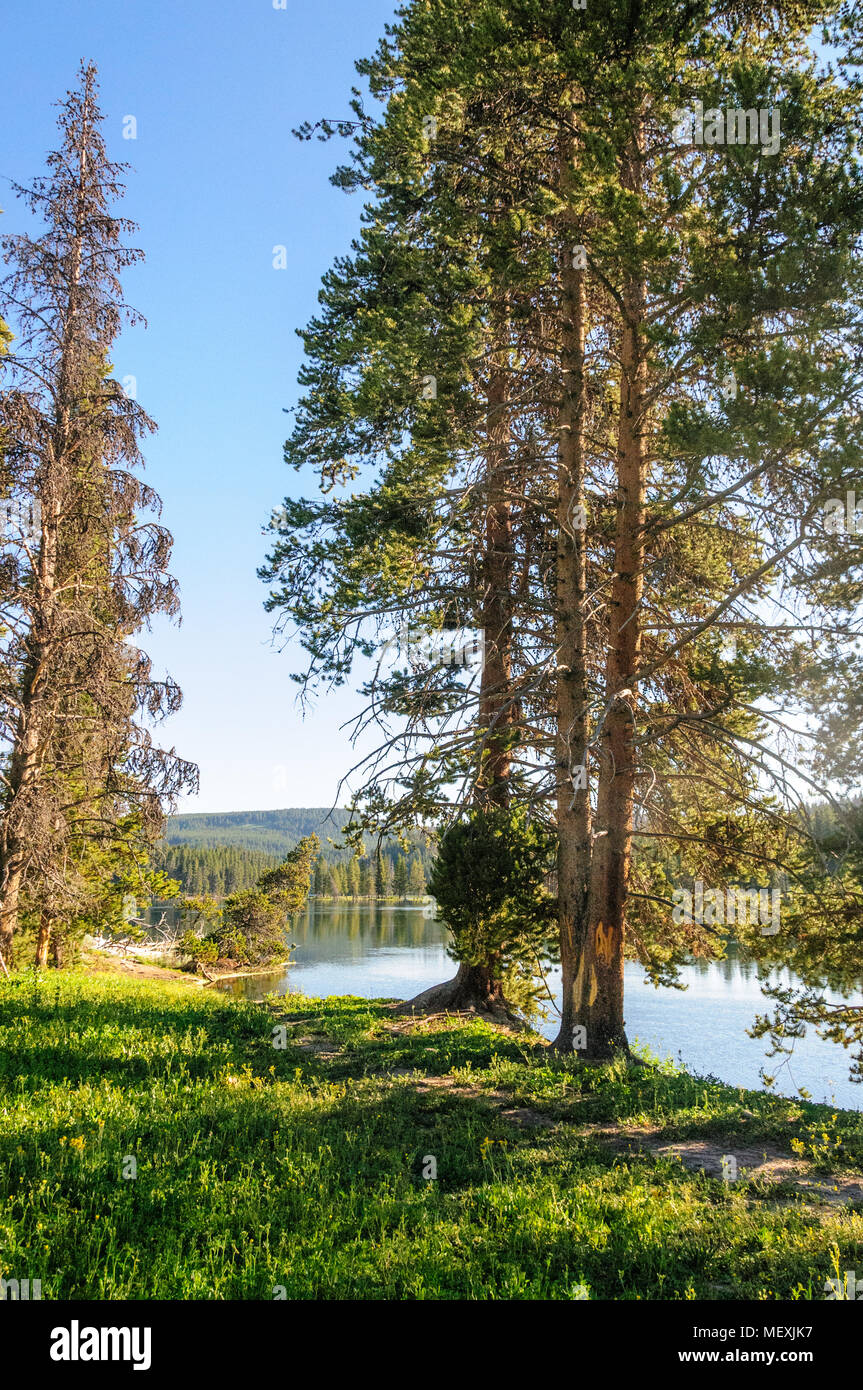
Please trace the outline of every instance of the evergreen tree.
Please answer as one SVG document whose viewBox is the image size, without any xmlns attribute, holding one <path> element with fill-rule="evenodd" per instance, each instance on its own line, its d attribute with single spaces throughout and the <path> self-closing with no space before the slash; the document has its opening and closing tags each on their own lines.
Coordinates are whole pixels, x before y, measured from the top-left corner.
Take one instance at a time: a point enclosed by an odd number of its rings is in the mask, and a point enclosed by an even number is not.
<svg viewBox="0 0 863 1390">
<path fill-rule="evenodd" d="M 285 928 L 290 917 L 300 912 L 307 901 L 319 848 L 318 837 L 313 835 L 299 842 L 280 865 L 264 872 L 254 887 L 228 896 L 220 906 L 212 899 L 188 900 L 186 904 L 187 929 L 180 944 L 195 962 L 223 960 L 239 964 L 265 966 L 285 959 L 287 954 Z"/>
<path fill-rule="evenodd" d="M 395 862 L 393 878 L 393 890 L 396 897 L 403 899 L 407 896 L 408 886 L 408 875 L 407 862 L 404 855 L 400 854 Z"/>
<path fill-rule="evenodd" d="M 411 896 L 419 896 L 426 893 L 426 883 L 425 874 L 420 861 L 416 856 L 412 856 L 409 863 L 407 891 Z"/>
<path fill-rule="evenodd" d="M 384 855 L 381 864 L 381 887 L 380 896 L 387 898 L 393 896 L 394 890 L 394 883 L 393 860 L 389 855 Z"/>
<path fill-rule="evenodd" d="M 130 224 L 112 213 L 121 168 L 108 161 L 100 131 L 94 66 L 82 63 L 78 86 L 60 105 L 60 148 L 48 158 L 48 174 L 29 189 L 17 189 L 45 226 L 41 236 L 6 236 L 2 247 L 13 268 L 3 284 L 0 305 L 16 329 L 15 349 L 6 360 L 0 407 L 0 434 L 4 442 L 0 494 L 27 511 L 29 522 L 4 548 L 0 587 L 3 635 L 0 651 L 0 726 L 6 746 L 0 838 L 0 952 L 9 963 L 28 884 L 37 910 L 66 915 L 84 907 L 89 889 L 77 867 L 89 843 L 126 845 L 119 826 L 135 825 L 138 844 L 128 851 L 140 854 L 162 829 L 162 800 L 196 784 L 196 769 L 154 746 L 138 712 L 157 718 L 178 708 L 181 696 L 174 683 L 154 681 L 147 657 L 127 640 L 154 614 L 178 612 L 177 588 L 166 570 L 172 539 L 159 523 L 140 520 L 140 510 L 159 511 L 159 499 L 131 471 L 140 461 L 138 439 L 154 425 L 111 377 L 107 356 L 127 310 L 120 296 L 119 273 L 141 257 L 122 243 Z"/>
<path fill-rule="evenodd" d="M 354 899 L 360 897 L 361 881 L 361 875 L 359 862 L 356 857 L 352 857 L 349 862 L 347 869 L 347 887 L 350 896 Z"/>
<path fill-rule="evenodd" d="M 377 126 L 357 104 L 357 161 L 339 180 L 377 191 L 356 256 L 327 277 L 324 317 L 307 335 L 309 393 L 286 457 L 318 464 L 326 487 L 348 483 L 358 465 L 379 463 L 379 483 L 335 502 L 287 504 L 266 578 L 281 580 L 269 603 L 297 621 L 311 655 L 311 678 L 346 679 L 354 655 L 375 650 L 362 625 L 401 610 L 433 627 L 449 611 L 488 613 L 489 576 L 508 633 L 506 687 L 497 713 L 417 661 L 370 685 L 374 715 L 394 722 L 366 791 L 365 814 L 385 825 L 440 815 L 454 786 L 462 800 L 482 789 L 491 728 L 499 730 L 500 795 L 556 823 L 564 1006 L 558 1047 L 569 1049 L 577 1027 L 594 1057 L 624 1049 L 623 964 L 626 939 L 656 979 L 670 978 L 686 953 L 720 954 L 723 942 L 703 924 L 674 922 L 669 894 L 675 875 L 775 872 L 794 860 L 802 825 L 767 792 L 786 793 L 785 726 L 764 717 L 763 700 L 816 699 L 825 689 L 788 602 L 829 634 L 835 607 L 856 602 L 857 575 L 844 573 L 822 518 L 827 497 L 859 467 L 860 421 L 857 363 L 860 208 L 856 78 L 818 72 L 807 38 L 832 5 L 643 6 L 488 4 L 473 7 L 469 26 L 455 4 L 407 5 L 374 60 L 359 66 L 387 110 Z M 853 714 L 853 660 L 846 661 L 830 704 Z M 417 403 L 415 385 L 432 356 L 437 370 L 435 399 Z M 782 113 L 782 159 L 759 114 Z M 674 135 L 699 102 L 705 124 Z M 400 800 L 389 802 L 383 777 L 399 778 Z M 492 395 L 506 438 L 488 427 Z M 507 495 L 493 499 L 493 479 L 504 474 Z"/>
<path fill-rule="evenodd" d="M 489 991 L 482 1000 L 484 1011 L 509 1017 L 515 1000 L 512 990 L 507 1001 L 503 982 L 524 966 L 525 960 L 544 956 L 555 921 L 554 903 L 544 885 L 555 851 L 554 837 L 529 822 L 525 809 L 490 807 L 471 809 L 443 835 L 428 886 L 453 937 L 450 952 L 460 963 L 459 974 L 447 984 L 435 986 L 404 1005 L 406 1011 L 437 1011 L 460 1006 L 466 976 L 477 969 L 480 975 L 475 988 Z"/>
<path fill-rule="evenodd" d="M 360 883 L 359 887 L 360 895 L 365 898 L 372 898 L 375 894 L 375 876 L 372 861 L 366 858 L 360 861 Z"/>
</svg>

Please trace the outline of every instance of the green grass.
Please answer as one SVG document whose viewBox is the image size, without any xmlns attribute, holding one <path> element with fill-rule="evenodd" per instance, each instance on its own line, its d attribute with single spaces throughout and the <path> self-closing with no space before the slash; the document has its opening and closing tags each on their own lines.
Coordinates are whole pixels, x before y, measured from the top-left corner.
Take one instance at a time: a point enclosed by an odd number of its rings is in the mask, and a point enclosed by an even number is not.
<svg viewBox="0 0 863 1390">
<path fill-rule="evenodd" d="M 666 1065 L 589 1067 L 550 1059 L 532 1038 L 502 1035 L 479 1021 L 396 1036 L 386 1007 L 358 999 L 282 1000 L 272 1010 L 182 984 L 73 972 L 47 976 L 39 988 L 22 976 L 0 984 L 0 1275 L 41 1280 L 43 1298 L 269 1299 L 281 1287 L 289 1298 L 569 1298 L 583 1285 L 592 1299 L 824 1298 L 824 1279 L 841 1269 L 863 1269 L 863 1217 L 858 1210 L 826 1208 L 685 1172 L 678 1163 L 615 1153 L 589 1132 L 592 1123 L 650 1124 L 670 1137 L 735 1135 L 784 1145 L 824 1132 L 842 1141 L 843 1167 L 863 1171 L 863 1116 L 737 1090 Z M 520 1129 L 500 1114 L 501 1105 L 539 1110 L 557 1121 L 555 1129 Z M 415 1086 L 417 1077 L 449 1075 L 471 1087 L 469 1094 Z M 274 1049 L 272 1030 L 280 1010 L 297 1017 L 287 1049 Z M 297 1038 L 322 1033 L 341 1050 L 329 1057 L 299 1049 Z M 437 1159 L 437 1180 L 421 1176 L 426 1154 Z M 137 1160 L 137 1178 L 122 1177 L 127 1155 Z M 743 1122 L 741 1105 L 758 1116 Z"/>
</svg>

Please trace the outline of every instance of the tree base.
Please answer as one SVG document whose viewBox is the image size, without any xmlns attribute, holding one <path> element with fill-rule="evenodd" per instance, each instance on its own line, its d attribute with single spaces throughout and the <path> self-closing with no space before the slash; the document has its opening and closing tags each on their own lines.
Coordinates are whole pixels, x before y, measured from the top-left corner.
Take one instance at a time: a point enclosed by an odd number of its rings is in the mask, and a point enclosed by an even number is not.
<svg viewBox="0 0 863 1390">
<path fill-rule="evenodd" d="M 572 1040 L 573 1028 L 562 1028 L 556 1037 L 549 1045 L 549 1050 L 565 1055 L 577 1055 L 582 1061 L 599 1063 L 611 1061 L 619 1057 L 624 1057 L 628 1064 L 635 1064 L 640 1061 L 631 1051 L 625 1034 L 610 1038 L 600 1038 L 593 1046 L 575 1047 Z"/>
<path fill-rule="evenodd" d="M 504 996 L 501 982 L 485 968 L 467 965 L 463 962 L 454 978 L 425 990 L 400 1006 L 395 1012 L 402 1014 L 424 1014 L 474 1012 L 510 1026 L 523 1027 L 523 1022 Z"/>
</svg>

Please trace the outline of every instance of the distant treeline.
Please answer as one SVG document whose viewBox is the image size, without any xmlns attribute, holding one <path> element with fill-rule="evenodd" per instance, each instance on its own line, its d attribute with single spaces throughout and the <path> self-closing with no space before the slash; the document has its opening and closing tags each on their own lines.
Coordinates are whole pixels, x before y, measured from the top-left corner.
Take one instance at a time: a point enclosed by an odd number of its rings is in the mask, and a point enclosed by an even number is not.
<svg viewBox="0 0 863 1390">
<path fill-rule="evenodd" d="M 321 855 L 315 870 L 314 891 L 317 896 L 359 898 L 417 896 L 426 892 L 426 875 L 421 855 L 416 851 L 406 854 L 389 846 L 382 851 L 379 861 L 368 857 L 341 860 L 325 853 Z M 187 845 L 162 845 L 156 857 L 156 865 L 178 882 L 186 893 L 197 896 L 207 894 L 218 898 L 252 887 L 263 873 L 279 864 L 282 858 L 257 851 L 226 846 L 210 849 Z"/>
<path fill-rule="evenodd" d="M 422 896 L 426 891 L 426 874 L 420 853 L 416 849 L 408 855 L 389 847 L 376 857 L 352 858 L 346 863 L 321 857 L 316 868 L 314 890 L 317 896 L 361 898 Z"/>
<path fill-rule="evenodd" d="M 257 851 L 227 846 L 211 849 L 195 846 L 161 844 L 154 856 L 154 864 L 180 883 L 185 893 L 196 896 L 209 895 L 220 898 L 252 887 L 263 873 L 281 862 L 279 857 Z"/>
<path fill-rule="evenodd" d="M 182 844 L 212 849 L 223 846 L 254 851 L 281 859 L 306 835 L 316 833 L 325 846 L 328 837 L 339 842 L 341 830 L 348 820 L 348 812 L 340 809 L 330 812 L 325 808 L 298 808 L 286 810 L 213 814 L 192 814 L 169 817 L 165 830 L 165 840 L 171 845 Z"/>
</svg>

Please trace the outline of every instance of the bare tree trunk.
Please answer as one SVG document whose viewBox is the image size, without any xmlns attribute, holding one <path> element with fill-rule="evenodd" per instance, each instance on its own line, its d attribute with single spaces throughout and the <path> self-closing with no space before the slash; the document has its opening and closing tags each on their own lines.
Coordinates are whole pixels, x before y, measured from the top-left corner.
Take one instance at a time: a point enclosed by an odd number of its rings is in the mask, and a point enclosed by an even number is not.
<svg viewBox="0 0 863 1390">
<path fill-rule="evenodd" d="M 49 944 L 51 933 L 51 919 L 47 911 L 42 911 L 37 937 L 35 960 L 35 965 L 38 970 L 47 966 Z"/>
<path fill-rule="evenodd" d="M 43 675 L 48 654 L 43 644 L 37 642 L 27 683 L 23 692 L 18 735 L 10 762 L 3 819 L 3 831 L 0 837 L 0 950 L 9 968 L 14 964 L 14 941 L 18 926 L 21 896 L 27 859 L 27 839 L 20 826 L 27 815 L 27 800 L 34 792 L 39 773 L 38 752 L 44 711 L 42 697 Z M 40 580 L 44 571 L 44 557 L 40 557 Z"/>
<path fill-rule="evenodd" d="M 511 683 L 513 538 L 512 533 L 512 508 L 508 496 L 509 481 L 508 470 L 509 421 L 507 412 L 508 384 L 505 364 L 498 362 L 492 369 L 487 393 L 486 508 L 482 579 L 483 589 L 481 619 L 484 636 L 484 658 L 480 681 L 478 721 L 486 739 L 477 786 L 477 801 L 508 806 L 512 727 L 515 719 Z M 502 322 L 496 335 L 502 356 L 506 352 L 506 321 Z"/>
<path fill-rule="evenodd" d="M 586 619 L 586 534 L 584 430 L 585 406 L 585 271 L 574 263 L 573 247 L 565 233 L 560 278 L 561 293 L 563 394 L 560 413 L 558 457 L 558 530 L 556 584 L 555 644 L 557 660 L 556 703 L 556 759 L 558 854 L 558 888 L 562 986 L 561 1025 L 554 1047 L 562 1052 L 572 1050 L 578 998 L 577 982 L 586 929 L 590 859 L 591 808 L 587 769 L 587 744 L 589 733 Z"/>
<path fill-rule="evenodd" d="M 623 318 L 620 347 L 621 376 L 618 452 L 618 479 L 614 577 L 610 604 L 605 707 L 603 719 L 595 837 L 591 868 L 589 926 L 577 982 L 577 1022 L 586 1026 L 586 1056 L 601 1059 L 629 1049 L 624 1027 L 623 998 L 625 914 L 630 870 L 636 759 L 633 740 L 637 678 L 641 643 L 640 607 L 643 579 L 643 536 L 646 474 L 645 419 L 646 362 L 643 333 L 647 289 L 637 268 L 628 275 L 623 286 Z M 635 124 L 622 171 L 622 186 L 636 192 L 641 184 L 640 126 Z"/>
<path fill-rule="evenodd" d="M 50 664 L 51 644 L 44 634 L 53 601 L 56 579 L 57 529 L 56 516 L 43 506 L 43 533 L 37 572 L 37 590 L 40 608 L 35 615 L 28 672 L 22 694 L 16 746 L 10 759 L 4 815 L 4 827 L 0 843 L 0 950 L 10 967 L 14 958 L 14 937 L 17 929 L 28 847 L 25 827 L 29 811 L 28 800 L 37 793 L 41 756 L 40 747 L 44 740 L 46 718 L 45 697 L 46 673 Z"/>
<path fill-rule="evenodd" d="M 17 928 L 20 893 L 23 870 L 11 858 L 6 861 L 8 866 L 0 906 L 0 952 L 7 967 L 11 969 L 14 965 L 14 939 Z"/>
</svg>

